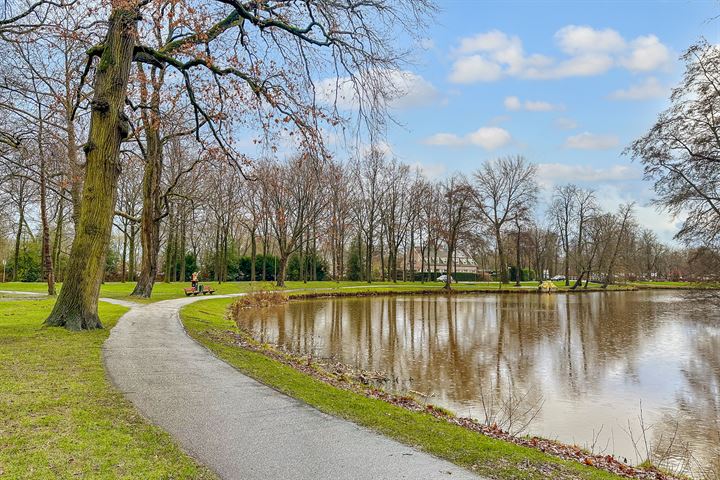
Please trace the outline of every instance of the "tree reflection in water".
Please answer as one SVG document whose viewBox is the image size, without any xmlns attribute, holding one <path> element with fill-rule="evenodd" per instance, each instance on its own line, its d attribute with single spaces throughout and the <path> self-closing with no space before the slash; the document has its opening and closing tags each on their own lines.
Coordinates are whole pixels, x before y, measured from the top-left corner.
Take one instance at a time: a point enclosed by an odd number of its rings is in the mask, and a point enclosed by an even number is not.
<svg viewBox="0 0 720 480">
<path fill-rule="evenodd" d="M 666 455 L 668 439 L 678 438 L 672 450 L 688 444 L 698 464 L 707 468 L 717 459 L 720 430 L 720 315 L 715 305 L 702 298 L 665 291 L 536 295 L 520 294 L 490 295 L 368 297 L 304 300 L 245 314 L 239 323 L 261 341 L 278 344 L 295 353 L 330 359 L 360 368 L 385 372 L 393 380 L 390 389 L 425 393 L 431 402 L 483 421 L 490 401 L 496 406 L 511 397 L 523 398 L 525 407 L 545 401 L 541 410 L 529 427 L 530 433 L 588 446 L 638 462 L 645 460 L 643 452 L 638 456 L 627 432 L 640 433 L 639 406 L 642 400 L 644 419 L 656 458 L 677 467 L 677 451 Z"/>
</svg>

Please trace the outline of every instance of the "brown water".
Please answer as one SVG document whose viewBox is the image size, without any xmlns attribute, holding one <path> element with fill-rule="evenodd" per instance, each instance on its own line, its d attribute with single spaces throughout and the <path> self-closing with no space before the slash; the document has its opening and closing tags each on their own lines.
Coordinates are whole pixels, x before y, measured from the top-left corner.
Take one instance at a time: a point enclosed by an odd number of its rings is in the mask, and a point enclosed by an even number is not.
<svg viewBox="0 0 720 480">
<path fill-rule="evenodd" d="M 627 458 L 631 462 L 643 461 L 649 448 L 659 455 L 667 449 L 669 439 L 674 438 L 674 454 L 667 464 L 677 467 L 679 446 L 685 443 L 694 454 L 690 471 L 720 463 L 720 314 L 717 304 L 698 294 L 662 291 L 535 295 L 526 294 L 494 295 L 369 297 L 303 300 L 242 315 L 239 323 L 262 341 L 279 344 L 293 352 L 331 359 L 365 369 L 385 372 L 391 380 L 388 388 L 428 395 L 428 402 L 443 406 L 461 415 L 498 422 L 513 430 L 536 434 Z"/>
</svg>

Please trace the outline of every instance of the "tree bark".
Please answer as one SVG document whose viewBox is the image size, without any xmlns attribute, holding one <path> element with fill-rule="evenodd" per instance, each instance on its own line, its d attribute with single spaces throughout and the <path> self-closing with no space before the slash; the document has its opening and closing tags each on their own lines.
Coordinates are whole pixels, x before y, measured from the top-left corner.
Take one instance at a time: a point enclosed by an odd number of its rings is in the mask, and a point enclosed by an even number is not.
<svg viewBox="0 0 720 480">
<path fill-rule="evenodd" d="M 135 281 L 136 277 L 136 240 L 137 230 L 135 226 L 131 224 L 130 228 L 129 247 L 129 257 L 128 261 L 129 265 L 128 272 L 128 277 L 130 281 Z"/>
<path fill-rule="evenodd" d="M 56 279 L 61 278 L 59 265 L 60 263 L 60 256 L 62 244 L 62 240 L 64 217 L 64 198 L 61 196 L 59 201 L 58 212 L 55 231 L 52 250 L 53 252 L 53 263 L 55 267 Z"/>
<path fill-rule="evenodd" d="M 143 298 L 151 297 L 158 270 L 160 243 L 160 228 L 163 215 L 161 201 L 161 180 L 163 160 L 163 147 L 160 135 L 159 116 L 159 86 L 154 91 L 150 102 L 152 107 L 149 116 L 144 118 L 146 141 L 146 156 L 143 177 L 143 205 L 140 231 L 142 252 L 141 257 L 141 267 L 137 283 L 131 295 Z M 147 81 L 141 81 L 141 88 L 146 88 Z M 144 73 L 141 74 L 142 80 L 144 80 Z M 146 98 L 148 92 L 143 92 Z"/>
<path fill-rule="evenodd" d="M 499 264 L 499 268 L 500 282 L 504 284 L 510 283 L 509 282 L 507 263 L 507 259 L 505 258 L 505 254 L 502 241 L 500 228 L 496 227 L 495 232 L 497 248 Z"/>
<path fill-rule="evenodd" d="M 287 266 L 288 256 L 284 253 L 280 253 L 279 271 L 276 274 L 276 285 L 279 287 L 285 287 L 285 281 Z"/>
<path fill-rule="evenodd" d="M 453 263 L 452 261 L 455 245 L 454 239 L 448 243 L 448 249 L 446 263 L 446 278 L 444 288 L 446 290 L 451 290 L 453 268 Z"/>
<path fill-rule="evenodd" d="M 518 222 L 517 227 L 516 252 L 516 281 L 515 286 L 520 287 L 521 285 L 521 278 L 522 274 L 521 267 L 521 232 L 520 225 Z"/>
<path fill-rule="evenodd" d="M 110 17 L 102 55 L 96 69 L 89 137 L 85 146 L 86 163 L 83 192 L 78 226 L 71 250 L 66 278 L 58 299 L 50 315 L 44 322 L 49 326 L 63 326 L 71 330 L 102 328 L 97 309 L 99 291 L 104 271 L 106 253 L 109 245 L 120 169 L 119 158 L 121 142 L 129 135 L 129 124 L 123 111 L 139 16 L 139 12 L 124 2 L 113 2 L 113 9 Z"/>
<path fill-rule="evenodd" d="M 180 232 L 180 243 L 178 255 L 179 267 L 179 282 L 186 282 L 186 264 L 185 260 L 186 252 L 186 245 L 187 211 L 185 206 L 183 206 L 182 211 L 182 216 Z"/>
<path fill-rule="evenodd" d="M 174 238 L 175 234 L 175 220 L 174 215 L 171 214 L 168 218 L 169 218 L 167 229 L 167 236 L 165 252 L 164 273 L 164 283 L 170 283 L 171 281 L 172 268 L 171 263 L 174 258 L 172 254 Z"/>
<path fill-rule="evenodd" d="M 20 204 L 18 226 L 15 242 L 14 249 L 14 257 L 13 270 L 12 281 L 16 282 L 18 277 L 17 276 L 19 259 L 20 247 L 22 235 L 23 226 L 25 222 L 24 213 L 24 206 L 21 192 L 20 197 Z"/>
<path fill-rule="evenodd" d="M 256 279 L 256 265 L 257 248 L 255 231 L 253 228 L 250 232 L 251 238 L 251 262 L 250 281 L 255 283 Z"/>
<path fill-rule="evenodd" d="M 40 107 L 38 113 L 39 124 L 38 127 L 38 149 L 40 168 L 39 176 L 40 183 L 39 187 L 40 191 L 40 211 L 42 235 L 41 234 L 42 266 L 43 278 L 47 283 L 47 287 L 48 295 L 53 296 L 56 294 L 54 273 L 50 242 L 50 229 L 47 214 L 47 165 L 43 141 L 44 133 L 44 124 Z"/>
<path fill-rule="evenodd" d="M 126 283 L 127 265 L 127 256 L 128 236 L 127 231 L 128 225 L 126 225 L 123 234 L 122 258 L 121 277 L 121 283 Z"/>
</svg>

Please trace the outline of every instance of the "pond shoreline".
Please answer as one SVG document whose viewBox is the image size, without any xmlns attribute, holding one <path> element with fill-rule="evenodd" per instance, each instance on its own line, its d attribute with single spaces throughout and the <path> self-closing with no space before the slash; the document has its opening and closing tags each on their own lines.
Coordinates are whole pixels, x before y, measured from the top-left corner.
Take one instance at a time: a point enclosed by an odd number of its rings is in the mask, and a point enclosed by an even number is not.
<svg viewBox="0 0 720 480">
<path fill-rule="evenodd" d="M 491 289 L 485 288 L 481 289 L 467 288 L 447 290 L 441 288 L 427 289 L 412 289 L 404 290 L 391 287 L 381 286 L 374 290 L 352 291 L 343 291 L 335 290 L 312 292 L 286 292 L 290 298 L 299 300 L 346 297 L 408 296 L 448 296 L 482 294 L 523 294 L 542 295 L 565 294 L 597 293 L 620 292 L 630 292 L 644 290 L 652 290 L 652 288 L 643 289 L 632 286 L 616 286 L 606 289 L 595 287 L 585 289 L 581 288 L 573 290 L 569 289 L 543 290 L 536 288 L 520 287 L 516 289 L 505 288 L 499 289 Z M 282 290 L 275 290 L 282 293 Z"/>
<path fill-rule="evenodd" d="M 494 426 L 489 426 L 471 418 L 458 417 L 448 410 L 425 402 L 421 403 L 413 396 L 393 394 L 371 385 L 362 379 L 372 379 L 372 372 L 365 372 L 339 363 L 331 365 L 316 361 L 310 356 L 300 356 L 289 353 L 277 345 L 259 342 L 247 331 L 238 326 L 230 313 L 231 304 L 226 307 L 226 319 L 233 321 L 236 331 L 214 329 L 206 333 L 213 343 L 220 343 L 232 348 L 252 351 L 264 357 L 324 383 L 330 387 L 345 390 L 419 414 L 428 414 L 434 418 L 476 434 L 535 450 L 564 461 L 568 461 L 627 478 L 682 479 L 652 467 L 634 467 L 611 455 L 593 454 L 573 445 L 569 445 L 535 436 L 531 437 L 513 436 Z M 298 300 L 345 297 L 368 297 L 418 295 L 435 296 L 447 296 L 473 294 L 539 293 L 544 294 L 549 292 L 527 288 L 515 290 L 465 289 L 446 291 L 437 289 L 409 290 L 380 290 L 308 292 L 287 292 L 286 298 L 277 304 Z M 596 288 L 573 290 L 556 290 L 549 293 L 580 293 L 649 290 L 630 287 L 608 289 Z M 257 307 L 249 305 L 244 310 L 251 311 Z M 199 341 L 203 340 L 193 335 Z"/>
</svg>

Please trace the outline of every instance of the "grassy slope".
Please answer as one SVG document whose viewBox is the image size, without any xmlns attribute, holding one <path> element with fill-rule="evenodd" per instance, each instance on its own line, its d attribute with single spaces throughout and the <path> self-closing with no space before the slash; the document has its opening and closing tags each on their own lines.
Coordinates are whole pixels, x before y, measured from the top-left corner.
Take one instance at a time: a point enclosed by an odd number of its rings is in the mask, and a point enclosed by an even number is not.
<svg viewBox="0 0 720 480">
<path fill-rule="evenodd" d="M 0 478 L 27 479 L 65 478 L 190 479 L 215 478 L 212 474 L 182 453 L 167 434 L 145 422 L 123 396 L 110 385 L 105 375 L 101 357 L 101 346 L 125 308 L 100 303 L 100 314 L 106 330 L 78 333 L 72 333 L 56 328 L 42 328 L 40 324 L 51 308 L 53 300 L 31 298 L 19 300 L 0 299 Z"/>
<path fill-rule="evenodd" d="M 278 390 L 303 401 L 327 413 L 345 418 L 378 431 L 407 444 L 416 446 L 428 452 L 492 478 L 507 479 L 529 478 L 592 479 L 609 479 L 620 478 L 611 474 L 572 462 L 566 462 L 531 449 L 486 437 L 437 419 L 428 414 L 412 412 L 379 400 L 370 399 L 358 394 L 335 388 L 261 354 L 234 346 L 216 333 L 235 328 L 225 317 L 225 311 L 232 299 L 218 299 L 195 303 L 182 310 L 182 320 L 191 336 L 209 348 L 222 359 L 254 378 Z"/>
</svg>

